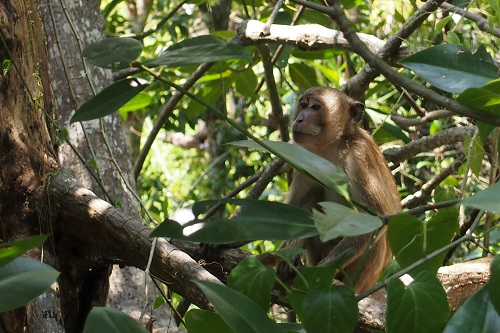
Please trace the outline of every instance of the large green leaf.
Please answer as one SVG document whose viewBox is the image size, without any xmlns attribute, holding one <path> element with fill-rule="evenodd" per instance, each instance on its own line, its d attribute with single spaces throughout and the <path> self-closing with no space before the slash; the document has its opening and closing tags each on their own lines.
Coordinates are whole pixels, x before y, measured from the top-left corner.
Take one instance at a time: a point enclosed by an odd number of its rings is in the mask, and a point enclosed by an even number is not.
<svg viewBox="0 0 500 333">
<path fill-rule="evenodd" d="M 11 242 L 4 243 L 0 243 L 0 267 L 5 265 L 21 255 L 27 251 L 33 248 L 38 247 L 44 244 L 47 238 L 47 235 L 37 235 L 35 236 L 29 237 L 19 240 Z"/>
<path fill-rule="evenodd" d="M 491 212 L 500 213 L 500 183 L 496 183 L 479 192 L 473 196 L 465 199 L 461 202 L 464 206 L 476 208 L 485 210 Z"/>
<path fill-rule="evenodd" d="M 392 250 L 398 263 L 403 269 L 418 260 L 448 244 L 451 239 L 458 228 L 458 209 L 454 207 L 455 208 L 443 209 L 427 221 L 422 221 L 414 217 L 407 215 L 399 215 L 390 219 L 388 226 L 387 236 Z M 414 276 L 425 269 L 436 273 L 441 266 L 445 253 L 443 253 L 427 261 L 412 271 L 410 275 Z"/>
<path fill-rule="evenodd" d="M 491 280 L 487 285 L 483 286 L 480 290 L 470 297 L 455 313 L 451 318 L 443 332 L 444 333 L 456 333 L 471 332 L 492 333 L 496 333 L 500 332 L 500 317 L 490 301 L 489 296 L 488 289 L 498 288 L 498 285 L 491 285 Z"/>
<path fill-rule="evenodd" d="M 499 285 L 500 287 L 500 256 L 497 255 L 494 259 L 491 264 L 491 275 L 489 283 L 489 297 L 496 310 L 499 315 L 500 313 L 500 290 Z"/>
<path fill-rule="evenodd" d="M 480 88 L 470 88 L 465 90 L 458 96 L 457 100 L 462 103 L 483 111 L 489 112 L 496 115 L 500 114 L 500 78 L 489 82 Z M 482 138 L 487 138 L 495 127 L 487 123 L 482 122 L 478 122 L 478 127 Z"/>
<path fill-rule="evenodd" d="M 239 292 L 253 300 L 265 311 L 267 311 L 270 305 L 271 293 L 273 287 L 275 274 L 273 268 L 267 268 L 260 262 L 258 257 L 252 256 L 243 259 L 231 272 L 228 278 L 227 286 Z"/>
<path fill-rule="evenodd" d="M 343 286 L 329 286 L 321 288 L 311 288 L 304 298 L 303 305 L 303 323 L 308 333 L 336 333 L 353 332 L 357 322 L 358 314 L 358 307 L 353 289 Z"/>
<path fill-rule="evenodd" d="M 250 69 L 245 70 L 237 75 L 234 80 L 236 89 L 238 92 L 240 94 L 247 97 L 255 96 L 255 89 L 258 84 L 258 78 L 250 67 Z"/>
<path fill-rule="evenodd" d="M 148 333 L 149 331 L 140 323 L 119 310 L 102 307 L 94 307 L 90 312 L 86 320 L 83 332 L 86 333 Z"/>
<path fill-rule="evenodd" d="M 318 80 L 316 71 L 314 68 L 302 63 L 293 63 L 289 65 L 289 74 L 294 84 L 298 86 L 302 91 L 311 87 L 320 85 Z"/>
<path fill-rule="evenodd" d="M 198 64 L 209 62 L 225 61 L 234 59 L 238 59 L 250 62 L 252 61 L 252 56 L 245 47 L 229 42 L 225 42 L 213 36 L 198 36 L 172 46 L 155 59 L 150 60 L 143 63 L 147 66 L 152 67 L 160 66 L 177 67 Z"/>
<path fill-rule="evenodd" d="M 268 147 L 263 147 L 257 142 L 249 140 L 244 140 L 231 143 L 233 145 L 269 151 L 282 159 L 300 171 L 310 176 L 327 187 L 345 198 L 349 198 L 347 176 L 340 168 L 334 165 L 329 161 L 313 153 L 298 145 L 276 141 L 261 141 Z"/>
<path fill-rule="evenodd" d="M 189 333 L 205 333 L 209 332 L 226 333 L 233 333 L 233 332 L 220 316 L 219 314 L 209 311 L 193 308 L 187 312 L 185 317 L 186 327 Z"/>
<path fill-rule="evenodd" d="M 446 293 L 435 275 L 427 271 L 423 271 L 416 276 L 414 281 L 407 287 L 398 279 L 394 278 L 388 282 L 387 291 L 388 296 L 387 317 L 387 324 L 386 328 L 388 333 L 441 333 L 446 323 L 449 312 L 449 307 Z M 464 332 L 474 332 L 466 330 Z"/>
<path fill-rule="evenodd" d="M 85 47 L 82 54 L 89 63 L 103 68 L 112 69 L 122 69 L 130 66 L 130 62 L 138 58 L 142 51 L 143 47 L 142 43 L 136 39 L 124 37 L 110 37 L 100 41 L 92 43 Z"/>
<path fill-rule="evenodd" d="M 322 211 L 313 210 L 313 216 L 315 224 L 322 242 L 326 242 L 333 239 L 343 236 L 355 236 L 365 234 L 374 231 L 382 226 L 382 222 L 378 217 L 364 213 L 359 212 L 340 204 L 332 202 L 322 202 L 318 204 L 323 208 Z"/>
<path fill-rule="evenodd" d="M 148 86 L 148 84 L 145 80 L 129 78 L 118 81 L 110 85 L 95 96 L 83 104 L 74 114 L 71 119 L 71 123 L 79 121 L 85 121 L 100 118 L 110 114 L 116 111 Z"/>
<path fill-rule="evenodd" d="M 498 69 L 495 65 L 491 56 L 482 45 L 478 49 L 474 54 L 470 53 L 467 49 L 460 45 L 448 44 L 442 44 L 427 49 L 399 61 L 399 63 L 405 67 L 410 69 L 433 85 L 442 90 L 453 93 L 462 93 L 466 88 L 480 87 L 489 81 L 498 78 Z"/>
<path fill-rule="evenodd" d="M 52 283 L 55 282 L 59 274 L 55 269 L 47 265 L 37 261 L 23 257 L 19 257 L 4 266 L 0 267 L 0 313 L 14 309 L 23 305 L 40 295 L 51 286 Z"/>
<path fill-rule="evenodd" d="M 153 231 L 151 237 L 157 237 L 161 236 L 200 242 L 205 242 L 218 244 L 236 241 L 264 239 L 271 240 L 282 240 L 309 237 L 317 235 L 311 215 L 303 209 L 281 203 L 247 199 L 223 199 L 196 203 L 192 210 L 196 217 L 218 203 L 231 204 L 242 208 L 238 216 L 231 220 L 213 217 L 206 221 L 194 220 L 184 224 L 170 220 L 166 220 Z"/>
<path fill-rule="evenodd" d="M 235 333 L 260 333 L 264 332 L 269 333 L 282 333 L 283 331 L 276 323 L 267 316 L 267 312 L 251 299 L 226 286 L 206 281 L 194 281 L 204 293 L 217 312 Z"/>
</svg>

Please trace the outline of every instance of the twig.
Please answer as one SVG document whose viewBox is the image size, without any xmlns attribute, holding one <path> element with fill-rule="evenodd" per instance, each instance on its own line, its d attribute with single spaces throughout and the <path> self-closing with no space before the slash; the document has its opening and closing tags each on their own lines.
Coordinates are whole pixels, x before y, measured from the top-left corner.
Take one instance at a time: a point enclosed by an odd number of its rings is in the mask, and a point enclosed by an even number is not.
<svg viewBox="0 0 500 333">
<path fill-rule="evenodd" d="M 143 164 L 156 137 L 161 129 L 163 128 L 164 124 L 174 109 L 177 104 L 184 95 L 184 93 L 178 90 L 169 100 L 162 111 L 159 115 L 149 135 L 134 164 L 133 170 L 136 180 L 143 166 Z M 182 87 L 184 90 L 188 90 L 195 84 L 197 80 L 203 76 L 206 71 L 215 63 L 209 62 L 201 65 L 186 81 Z"/>
<path fill-rule="evenodd" d="M 391 114 L 391 119 L 400 127 L 408 130 L 412 127 L 417 128 L 421 127 L 434 120 L 439 119 L 450 117 L 454 115 L 453 112 L 446 110 L 435 110 L 427 113 L 423 117 L 417 118 L 407 118 L 400 115 L 394 110 Z"/>
<path fill-rule="evenodd" d="M 439 5 L 444 9 L 454 12 L 470 20 L 475 22 L 480 30 L 490 33 L 497 37 L 500 37 L 500 29 L 489 26 L 488 20 L 478 15 L 471 13 L 470 12 L 446 2 Z"/>
<path fill-rule="evenodd" d="M 423 185 L 422 185 L 420 190 L 410 195 L 403 199 L 401 203 L 403 207 L 411 208 L 416 207 L 422 204 L 430 195 L 433 190 L 446 178 L 454 172 L 461 166 L 463 162 L 465 157 L 464 155 L 460 155 L 453 163 L 442 171 L 436 176 Z"/>
</svg>

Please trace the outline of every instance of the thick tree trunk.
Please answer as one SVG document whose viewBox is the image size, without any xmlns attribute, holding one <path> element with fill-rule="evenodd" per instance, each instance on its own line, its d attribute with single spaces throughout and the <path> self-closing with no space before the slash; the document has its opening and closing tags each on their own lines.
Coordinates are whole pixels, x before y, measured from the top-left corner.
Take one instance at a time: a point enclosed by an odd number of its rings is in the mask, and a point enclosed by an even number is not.
<svg viewBox="0 0 500 333">
<path fill-rule="evenodd" d="M 57 166 L 53 144 L 46 121 L 47 116 L 53 118 L 50 87 L 48 71 L 48 61 L 43 38 L 38 38 L 42 27 L 38 14 L 36 1 L 30 0 L 23 1 L 0 1 L 0 16 L 2 20 L 0 27 L 0 61 L 11 61 L 10 71 L 0 77 L 0 239 L 7 241 L 18 239 L 48 231 L 52 222 L 49 211 L 43 211 L 43 203 L 36 207 L 31 199 L 44 185 L 45 175 L 55 171 Z M 24 307 L 0 315 L 0 327 L 7 332 L 30 332 L 29 323 L 30 311 Z M 41 259 L 41 250 L 36 250 L 29 253 L 32 258 Z"/>
</svg>

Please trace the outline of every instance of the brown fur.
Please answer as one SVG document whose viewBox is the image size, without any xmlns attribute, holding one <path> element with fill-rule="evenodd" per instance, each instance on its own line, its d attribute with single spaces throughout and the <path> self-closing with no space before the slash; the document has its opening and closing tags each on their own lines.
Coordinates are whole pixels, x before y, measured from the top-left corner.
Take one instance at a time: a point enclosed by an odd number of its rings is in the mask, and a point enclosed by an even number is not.
<svg viewBox="0 0 500 333">
<path fill-rule="evenodd" d="M 401 210 L 399 194 L 393 177 L 377 145 L 367 133 L 356 125 L 362 115 L 364 106 L 336 89 L 330 88 L 315 87 L 308 90 L 298 99 L 296 116 L 291 127 L 295 143 L 330 161 L 344 170 L 348 177 L 352 199 L 363 204 L 377 214 L 383 215 L 394 214 Z M 344 251 L 350 248 L 356 249 L 356 254 L 345 264 L 344 269 L 349 276 L 353 276 L 360 258 L 367 246 L 372 235 L 365 235 L 344 238 L 321 244 L 318 237 L 300 240 L 285 242 L 282 247 L 303 247 L 307 250 L 306 261 L 308 265 L 315 265 L 330 261 Z M 318 202 L 329 201 L 346 204 L 345 200 L 295 169 L 288 195 L 287 203 L 301 207 L 309 211 L 316 207 Z M 360 292 L 369 288 L 375 284 L 381 272 L 392 256 L 386 238 L 385 226 L 379 233 L 376 241 L 365 263 L 355 289 Z"/>
</svg>

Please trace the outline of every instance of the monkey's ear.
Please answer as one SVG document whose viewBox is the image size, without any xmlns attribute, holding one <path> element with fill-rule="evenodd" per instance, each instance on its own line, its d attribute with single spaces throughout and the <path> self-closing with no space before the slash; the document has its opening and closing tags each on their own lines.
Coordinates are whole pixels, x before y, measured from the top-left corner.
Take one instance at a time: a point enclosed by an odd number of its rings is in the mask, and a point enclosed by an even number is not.
<svg viewBox="0 0 500 333">
<path fill-rule="evenodd" d="M 365 107 L 363 103 L 359 102 L 355 102 L 350 106 L 349 111 L 352 123 L 356 123 L 360 122 L 364 114 L 364 109 Z"/>
</svg>

